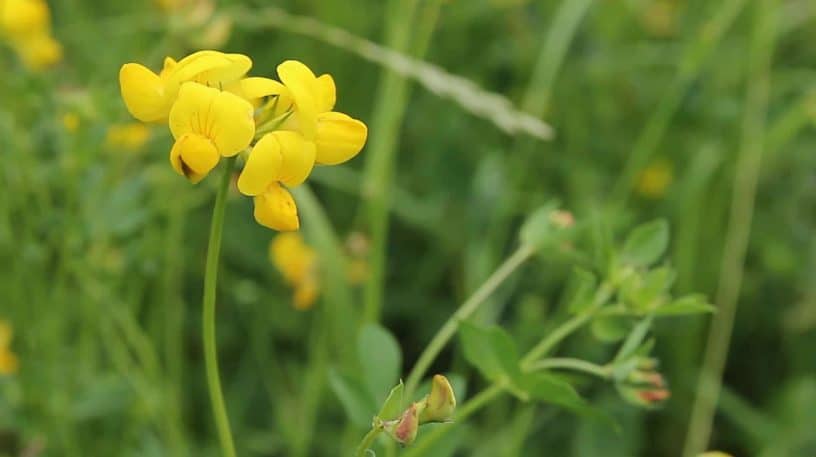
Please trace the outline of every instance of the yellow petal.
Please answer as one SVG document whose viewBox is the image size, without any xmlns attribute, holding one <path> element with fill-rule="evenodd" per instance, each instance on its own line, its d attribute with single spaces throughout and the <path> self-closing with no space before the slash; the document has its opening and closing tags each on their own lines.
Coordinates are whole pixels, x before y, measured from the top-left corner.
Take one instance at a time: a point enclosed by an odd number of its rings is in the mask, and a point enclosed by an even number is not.
<svg viewBox="0 0 816 457">
<path fill-rule="evenodd" d="M 363 147 L 367 138 L 367 128 L 364 123 L 339 112 L 322 113 L 318 118 L 317 133 L 315 141 L 316 145 L 316 160 L 318 164 L 335 165 L 347 161 L 354 157 Z"/>
<path fill-rule="evenodd" d="M 300 234 L 296 232 L 280 233 L 274 238 L 270 245 L 270 259 L 275 266 L 281 273 L 286 281 L 291 284 L 297 284 L 304 281 L 315 272 L 317 259 L 315 251 L 306 244 Z"/>
<path fill-rule="evenodd" d="M 170 161 L 173 168 L 178 174 L 184 176 L 194 184 L 202 180 L 217 164 L 220 157 L 214 145 L 209 139 L 193 133 L 189 133 L 180 137 L 175 143 L 170 153 Z"/>
<path fill-rule="evenodd" d="M 160 71 L 159 76 L 163 78 L 169 77 L 175 69 L 178 63 L 171 57 L 167 56 L 164 61 L 162 70 Z"/>
<path fill-rule="evenodd" d="M 300 283 L 295 287 L 295 291 L 293 297 L 293 304 L 295 309 L 303 311 L 306 310 L 311 309 L 319 295 L 320 289 L 316 280 L 312 279 L 309 279 Z"/>
<path fill-rule="evenodd" d="M 271 229 L 281 231 L 295 231 L 299 229 L 299 222 L 295 203 L 290 193 L 278 184 L 274 183 L 269 187 L 265 193 L 254 197 L 254 216 L 257 222 L 262 225 Z"/>
<path fill-rule="evenodd" d="M 214 142 L 220 154 L 226 157 L 232 156 L 246 149 L 250 144 L 255 134 L 255 125 L 253 115 L 253 107 L 249 102 L 234 94 L 227 92 L 219 92 L 213 101 L 211 115 L 211 124 L 209 136 Z"/>
<path fill-rule="evenodd" d="M 290 131 L 276 131 L 270 134 L 279 142 L 281 155 L 283 159 L 278 180 L 290 187 L 294 187 L 303 183 L 311 172 L 315 162 L 315 157 L 316 151 L 314 143 L 305 140 L 299 133 Z"/>
<path fill-rule="evenodd" d="M 327 74 L 322 74 L 317 80 L 320 96 L 318 102 L 318 113 L 330 112 L 333 109 L 336 102 L 336 88 L 335 83 L 331 75 Z"/>
<path fill-rule="evenodd" d="M 140 64 L 129 63 L 122 66 L 119 77 L 121 94 L 129 112 L 136 118 L 145 122 L 159 121 L 167 116 L 169 109 L 165 95 L 164 85 L 159 76 Z"/>
<path fill-rule="evenodd" d="M 239 95 L 249 100 L 260 98 L 273 95 L 288 94 L 288 90 L 284 85 L 277 81 L 268 78 L 260 77 L 248 77 L 250 78 L 245 78 L 240 81 L 240 91 Z"/>
<path fill-rule="evenodd" d="M 0 2 L 0 29 L 11 38 L 16 38 L 27 35 L 50 29 L 50 12 L 47 3 L 43 1 L 19 0 L 5 0 Z"/>
<path fill-rule="evenodd" d="M 248 196 L 255 196 L 263 193 L 269 186 L 273 182 L 278 180 L 279 175 L 282 162 L 282 158 L 278 141 L 271 135 L 266 135 L 258 141 L 252 150 L 246 163 L 238 179 L 237 185 L 240 192 Z"/>
<path fill-rule="evenodd" d="M 318 100 L 321 96 L 316 77 L 309 68 L 299 61 L 287 60 L 279 65 L 276 69 L 281 80 L 291 92 L 298 115 L 299 121 L 299 126 L 306 139 L 310 140 L 314 138 L 318 111 Z"/>
<path fill-rule="evenodd" d="M 182 85 L 177 98 L 169 113 L 169 126 L 174 138 L 179 139 L 182 135 L 192 132 L 200 134 L 204 134 L 208 129 L 210 109 L 219 93 L 217 89 L 207 87 L 197 83 L 189 82 Z"/>
<path fill-rule="evenodd" d="M 219 86 L 239 79 L 248 72 L 252 65 L 251 58 L 241 54 L 227 54 L 216 51 L 199 51 L 180 60 L 175 67 L 174 71 L 169 75 L 172 80 L 178 83 L 193 81 L 212 86 Z"/>
<path fill-rule="evenodd" d="M 50 36 L 41 32 L 36 35 L 25 39 L 19 42 L 15 46 L 24 62 L 27 67 L 36 71 L 45 69 L 55 64 L 61 60 L 62 56 L 62 46 Z"/>
</svg>

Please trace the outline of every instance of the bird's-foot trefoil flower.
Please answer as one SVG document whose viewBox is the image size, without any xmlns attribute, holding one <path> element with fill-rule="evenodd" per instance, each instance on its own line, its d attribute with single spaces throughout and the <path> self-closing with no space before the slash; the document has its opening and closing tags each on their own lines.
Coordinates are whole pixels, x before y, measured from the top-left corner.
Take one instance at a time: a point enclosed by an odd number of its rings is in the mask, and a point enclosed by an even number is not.
<svg viewBox="0 0 816 457">
<path fill-rule="evenodd" d="M 246 75 L 253 63 L 247 56 L 213 51 L 199 51 L 179 60 L 167 57 L 161 71 L 157 73 L 138 63 L 127 63 L 120 69 L 120 88 L 125 105 L 134 117 L 145 122 L 168 121 L 175 142 L 169 153 L 172 169 L 194 183 L 202 181 L 222 158 L 238 155 L 245 161 L 236 186 L 241 193 L 254 199 L 254 217 L 259 224 L 278 231 L 296 231 L 300 226 L 296 204 L 289 189 L 301 185 L 308 177 L 315 166 L 341 164 L 359 153 L 367 139 L 367 128 L 364 123 L 340 112 L 333 111 L 336 100 L 336 85 L 329 74 L 317 76 L 302 62 L 288 60 L 277 66 L 280 80 Z M 319 287 L 304 287 L 300 295 L 306 298 L 316 294 Z"/>
</svg>

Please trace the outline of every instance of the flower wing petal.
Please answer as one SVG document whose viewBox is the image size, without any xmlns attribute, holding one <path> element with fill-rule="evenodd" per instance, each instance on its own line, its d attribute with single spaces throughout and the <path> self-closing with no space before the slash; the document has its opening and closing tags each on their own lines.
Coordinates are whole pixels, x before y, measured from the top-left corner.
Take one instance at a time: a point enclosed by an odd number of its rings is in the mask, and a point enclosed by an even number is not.
<svg viewBox="0 0 816 457">
<path fill-rule="evenodd" d="M 279 180 L 287 186 L 292 187 L 302 184 L 311 172 L 314 166 L 316 151 L 314 143 L 310 141 L 306 141 L 299 133 L 290 131 L 277 131 L 270 134 L 279 142 L 282 159 L 282 163 Z"/>
<path fill-rule="evenodd" d="M 162 120 L 167 116 L 169 108 L 165 94 L 164 85 L 160 77 L 144 66 L 134 63 L 127 63 L 121 67 L 119 77 L 121 94 L 129 112 L 136 118 L 144 122 L 150 122 Z"/>
<path fill-rule="evenodd" d="M 237 185 L 240 192 L 248 196 L 254 196 L 262 194 L 269 186 L 272 183 L 278 179 L 282 162 L 282 158 L 278 141 L 271 135 L 265 135 L 262 139 L 258 141 L 251 152 L 243 169 L 238 179 Z"/>
<path fill-rule="evenodd" d="M 333 165 L 340 164 L 353 158 L 363 147 L 367 138 L 367 128 L 364 123 L 339 112 L 322 113 L 318 118 L 317 133 L 315 140 L 316 146 L 316 160 L 318 164 Z"/>
</svg>

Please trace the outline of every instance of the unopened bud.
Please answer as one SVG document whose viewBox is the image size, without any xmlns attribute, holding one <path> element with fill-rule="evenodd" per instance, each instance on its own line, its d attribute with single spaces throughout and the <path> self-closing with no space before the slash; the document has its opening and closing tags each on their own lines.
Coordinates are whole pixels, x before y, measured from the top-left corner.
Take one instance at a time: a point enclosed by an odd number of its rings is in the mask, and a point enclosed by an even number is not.
<svg viewBox="0 0 816 457">
<path fill-rule="evenodd" d="M 432 422 L 447 422 L 451 420 L 456 406 L 456 401 L 454 392 L 451 385 L 446 377 L 441 375 L 436 375 L 433 377 L 431 390 L 429 394 L 425 399 L 425 408 L 420 415 L 419 422 L 421 424 Z"/>
<path fill-rule="evenodd" d="M 403 412 L 399 419 L 392 421 L 384 422 L 384 430 L 397 442 L 404 446 L 413 443 L 416 438 L 419 425 L 419 416 L 425 408 L 425 402 L 418 402 L 412 404 L 408 409 Z"/>
<path fill-rule="evenodd" d="M 654 404 L 665 400 L 670 397 L 670 392 L 666 389 L 658 389 L 656 390 L 645 390 L 638 392 L 638 396 L 643 400 L 649 404 Z"/>
<path fill-rule="evenodd" d="M 555 210 L 551 212 L 549 217 L 551 222 L 556 226 L 563 229 L 572 227 L 576 223 L 573 215 L 571 212 L 563 210 Z"/>
</svg>

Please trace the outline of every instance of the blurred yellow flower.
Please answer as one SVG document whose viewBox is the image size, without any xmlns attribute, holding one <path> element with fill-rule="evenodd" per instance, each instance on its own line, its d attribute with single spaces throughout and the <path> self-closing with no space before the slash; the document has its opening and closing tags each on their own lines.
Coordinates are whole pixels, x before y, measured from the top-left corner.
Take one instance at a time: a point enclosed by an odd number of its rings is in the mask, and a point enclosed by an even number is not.
<svg viewBox="0 0 816 457">
<path fill-rule="evenodd" d="M 142 123 L 130 122 L 132 123 L 116 124 L 110 126 L 107 132 L 105 142 L 108 147 L 112 149 L 130 151 L 137 151 L 143 147 L 150 137 L 150 128 Z"/>
<path fill-rule="evenodd" d="M 74 133 L 79 128 L 80 120 L 79 116 L 73 112 L 68 112 L 63 115 L 61 120 L 64 128 L 70 133 Z"/>
<path fill-rule="evenodd" d="M 225 92 L 194 82 L 185 82 L 179 90 L 178 100 L 174 103 L 169 114 L 170 129 L 176 141 L 170 152 L 170 162 L 176 172 L 188 178 L 191 182 L 196 183 L 205 177 L 217 164 L 221 156 L 227 157 L 234 156 L 249 146 L 255 133 L 252 106 L 245 100 L 229 92 Z"/>
<path fill-rule="evenodd" d="M 646 167 L 641 173 L 636 184 L 635 189 L 638 194 L 646 198 L 655 199 L 663 198 L 667 189 L 673 180 L 673 172 L 671 163 L 665 160 L 658 160 Z"/>
<path fill-rule="evenodd" d="M 62 47 L 51 35 L 51 24 L 50 11 L 46 2 L 42 0 L 2 0 L 0 4 L 0 33 L 10 44 L 20 57 L 25 65 L 32 70 L 42 70 L 58 62 L 62 57 Z"/>
<path fill-rule="evenodd" d="M 303 238 L 297 233 L 283 233 L 278 235 L 271 241 L 269 250 L 270 260 L 280 272 L 286 282 L 294 288 L 293 304 L 296 309 L 303 310 L 311 308 L 319 295 L 320 289 L 320 283 L 318 277 L 319 264 L 316 252 L 304 242 Z"/>
<path fill-rule="evenodd" d="M 677 28 L 678 12 L 679 6 L 675 0 L 655 0 L 648 3 L 642 10 L 641 19 L 642 24 L 649 34 L 659 37 L 668 37 L 674 35 Z"/>
<path fill-rule="evenodd" d="M 11 352 L 10 346 L 13 335 L 12 327 L 6 321 L 0 320 L 0 375 L 7 375 L 16 373 L 18 369 L 18 361 L 16 355 Z"/>
<path fill-rule="evenodd" d="M 121 94 L 128 109 L 135 118 L 145 122 L 163 121 L 167 118 L 183 84 L 190 81 L 194 81 L 206 86 L 221 87 L 235 82 L 242 78 L 253 64 L 248 57 L 240 54 L 226 54 L 216 51 L 199 51 L 177 62 L 168 56 L 160 73 L 158 75 L 139 63 L 126 63 L 120 70 L 120 84 Z"/>
</svg>

